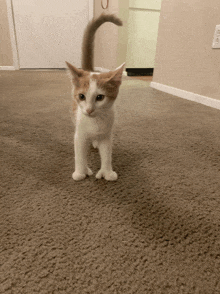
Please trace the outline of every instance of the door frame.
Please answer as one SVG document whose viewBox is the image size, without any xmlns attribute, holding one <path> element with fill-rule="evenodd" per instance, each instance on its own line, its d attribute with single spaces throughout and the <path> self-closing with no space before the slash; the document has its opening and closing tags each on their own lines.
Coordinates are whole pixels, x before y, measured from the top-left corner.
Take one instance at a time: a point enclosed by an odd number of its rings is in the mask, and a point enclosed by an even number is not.
<svg viewBox="0 0 220 294">
<path fill-rule="evenodd" d="M 11 70 L 18 70 L 20 69 L 19 58 L 18 48 L 17 43 L 14 18 L 14 13 L 13 9 L 12 0 L 6 0 L 7 9 L 7 13 L 9 26 L 10 35 L 11 45 L 13 57 L 13 66 L 7 67 L 3 67 L 0 69 Z M 91 20 L 93 18 L 94 14 L 94 0 L 88 0 L 89 2 L 89 20 Z"/>
<path fill-rule="evenodd" d="M 18 70 L 20 69 L 18 52 L 17 47 L 16 37 L 15 30 L 14 18 L 13 11 L 12 0 L 6 0 L 7 10 L 8 22 L 9 26 L 10 38 L 12 51 L 13 59 L 13 66 L 10 67 L 11 70 Z"/>
</svg>

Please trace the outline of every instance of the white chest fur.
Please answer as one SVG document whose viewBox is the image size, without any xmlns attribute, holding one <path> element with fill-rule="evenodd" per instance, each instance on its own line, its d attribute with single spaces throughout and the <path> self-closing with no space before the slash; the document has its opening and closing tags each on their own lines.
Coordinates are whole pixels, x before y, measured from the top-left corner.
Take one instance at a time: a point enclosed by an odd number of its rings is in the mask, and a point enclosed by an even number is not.
<svg viewBox="0 0 220 294">
<path fill-rule="evenodd" d="M 76 131 L 80 136 L 84 136 L 88 138 L 93 140 L 100 139 L 103 137 L 110 136 L 112 129 L 112 128 L 114 121 L 114 111 L 112 108 L 107 111 L 104 113 L 98 113 L 94 116 L 88 116 L 84 114 L 80 108 L 79 107 L 77 111 L 76 122 Z"/>
</svg>

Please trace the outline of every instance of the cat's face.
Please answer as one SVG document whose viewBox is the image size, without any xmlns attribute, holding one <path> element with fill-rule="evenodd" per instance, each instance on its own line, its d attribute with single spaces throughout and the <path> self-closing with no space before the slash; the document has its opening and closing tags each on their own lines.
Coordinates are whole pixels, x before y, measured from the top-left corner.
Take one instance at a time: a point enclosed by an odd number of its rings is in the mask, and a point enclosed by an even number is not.
<svg viewBox="0 0 220 294">
<path fill-rule="evenodd" d="M 74 101 L 81 109 L 84 115 L 92 117 L 103 114 L 111 108 L 118 94 L 119 89 L 121 82 L 124 64 L 114 71 L 111 71 L 107 73 L 99 73 L 101 74 L 92 73 L 78 69 L 68 63 L 67 64 L 70 70 L 72 76 L 73 88 L 73 97 Z"/>
</svg>

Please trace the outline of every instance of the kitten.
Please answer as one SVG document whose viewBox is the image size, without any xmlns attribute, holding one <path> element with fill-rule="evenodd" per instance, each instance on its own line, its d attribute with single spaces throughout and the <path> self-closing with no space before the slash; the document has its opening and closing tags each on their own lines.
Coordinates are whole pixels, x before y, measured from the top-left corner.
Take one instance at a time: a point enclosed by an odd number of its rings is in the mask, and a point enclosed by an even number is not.
<svg viewBox="0 0 220 294">
<path fill-rule="evenodd" d="M 87 154 L 91 143 L 95 149 L 98 147 L 101 159 L 101 168 L 96 175 L 96 179 L 104 178 L 110 181 L 114 181 L 118 178 L 117 173 L 112 170 L 112 129 L 114 121 L 114 103 L 119 91 L 119 88 L 121 83 L 124 64 L 123 64 L 115 70 L 105 73 L 96 73 L 93 71 L 94 45 L 94 38 L 96 30 L 105 22 L 111 22 L 119 26 L 122 26 L 122 21 L 117 17 L 113 15 L 103 15 L 91 21 L 86 28 L 83 39 L 82 54 L 82 69 L 78 69 L 66 61 L 70 72 L 73 86 L 73 110 L 75 117 L 75 131 L 74 140 L 75 162 L 75 170 L 72 176 L 75 181 L 83 180 L 88 175 L 92 175 L 93 173 L 87 164 Z"/>
</svg>

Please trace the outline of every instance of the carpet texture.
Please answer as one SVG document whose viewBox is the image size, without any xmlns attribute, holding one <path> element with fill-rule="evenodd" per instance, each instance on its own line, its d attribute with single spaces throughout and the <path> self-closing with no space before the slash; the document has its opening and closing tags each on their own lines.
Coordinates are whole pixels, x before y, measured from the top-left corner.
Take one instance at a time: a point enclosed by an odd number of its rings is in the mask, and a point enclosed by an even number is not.
<svg viewBox="0 0 220 294">
<path fill-rule="evenodd" d="M 71 177 L 74 165 L 73 126 L 70 117 L 70 82 L 64 71 L 18 71 L 14 72 L 0 72 L 1 120 L 1 167 L 0 232 L 0 293 L 9 294 L 52 294 L 118 294 L 122 293 L 131 294 L 155 293 L 168 294 L 184 293 L 193 294 L 220 294 L 220 111 L 160 92 L 149 87 L 149 83 L 127 78 L 123 82 L 117 102 L 117 118 L 115 129 L 113 155 L 113 165 L 119 176 L 117 183 L 98 180 L 93 176 L 81 182 L 74 182 Z M 95 174 L 99 170 L 100 162 L 98 151 L 91 149 L 89 157 L 90 166 Z"/>
</svg>

